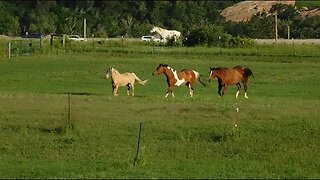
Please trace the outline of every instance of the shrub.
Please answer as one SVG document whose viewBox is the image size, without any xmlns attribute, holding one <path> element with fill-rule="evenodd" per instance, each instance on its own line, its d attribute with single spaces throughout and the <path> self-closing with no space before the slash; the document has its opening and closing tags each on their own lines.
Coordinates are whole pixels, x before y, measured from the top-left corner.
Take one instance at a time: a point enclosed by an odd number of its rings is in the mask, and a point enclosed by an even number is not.
<svg viewBox="0 0 320 180">
<path fill-rule="evenodd" d="M 205 46 L 214 47 L 212 46 L 219 47 L 240 47 L 244 45 L 250 45 L 252 44 L 250 40 L 244 38 L 238 37 L 234 37 L 231 35 L 225 32 L 221 26 L 213 25 L 202 25 L 200 26 L 196 26 L 192 28 L 190 32 L 187 33 L 186 37 L 183 41 L 183 45 L 188 46 Z"/>
</svg>

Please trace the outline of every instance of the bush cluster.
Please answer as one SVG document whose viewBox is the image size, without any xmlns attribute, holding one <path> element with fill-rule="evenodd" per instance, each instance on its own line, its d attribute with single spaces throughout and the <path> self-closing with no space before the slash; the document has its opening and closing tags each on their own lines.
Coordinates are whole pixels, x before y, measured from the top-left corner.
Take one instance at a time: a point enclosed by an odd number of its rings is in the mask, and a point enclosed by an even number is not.
<svg viewBox="0 0 320 180">
<path fill-rule="evenodd" d="M 251 45 L 254 43 L 250 39 L 239 37 L 240 36 L 235 37 L 225 32 L 222 27 L 215 25 L 206 25 L 200 26 L 202 25 L 198 26 L 194 26 L 191 30 L 186 33 L 187 34 L 183 41 L 183 45 L 188 46 L 205 46 L 214 47 L 212 46 L 221 47 L 225 47 L 229 48 L 236 47 L 241 47 Z"/>
</svg>

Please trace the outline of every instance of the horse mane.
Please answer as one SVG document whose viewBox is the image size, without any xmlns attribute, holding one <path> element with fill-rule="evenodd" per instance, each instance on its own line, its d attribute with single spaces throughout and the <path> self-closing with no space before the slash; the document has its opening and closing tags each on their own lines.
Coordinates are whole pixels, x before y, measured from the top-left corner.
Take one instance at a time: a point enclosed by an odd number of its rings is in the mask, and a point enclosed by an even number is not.
<svg viewBox="0 0 320 180">
<path fill-rule="evenodd" d="M 114 68 L 111 67 L 113 71 L 117 74 L 120 74 L 119 71 Z"/>
<path fill-rule="evenodd" d="M 238 65 L 233 68 L 235 69 L 236 68 L 240 68 L 241 67 L 242 69 L 243 66 Z"/>
<path fill-rule="evenodd" d="M 172 71 L 172 72 L 177 71 L 171 67 L 167 64 L 159 64 L 159 66 L 165 67 Z"/>
<path fill-rule="evenodd" d="M 229 68 L 221 67 L 213 67 L 212 70 L 224 70 Z"/>
<path fill-rule="evenodd" d="M 159 64 L 160 66 L 169 67 L 169 65 L 167 64 Z"/>
<path fill-rule="evenodd" d="M 156 33 L 161 34 L 161 31 L 163 31 L 163 29 L 159 27 L 155 26 L 154 26 L 152 30 L 149 32 L 158 32 Z"/>
<path fill-rule="evenodd" d="M 154 26 L 156 28 L 160 31 L 166 30 L 160 27 Z"/>
</svg>

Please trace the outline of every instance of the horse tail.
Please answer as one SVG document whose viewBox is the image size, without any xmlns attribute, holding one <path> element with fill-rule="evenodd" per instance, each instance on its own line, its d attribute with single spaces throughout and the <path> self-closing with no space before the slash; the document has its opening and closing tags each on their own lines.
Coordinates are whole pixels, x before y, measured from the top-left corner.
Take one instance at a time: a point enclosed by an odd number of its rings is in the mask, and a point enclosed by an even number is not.
<svg viewBox="0 0 320 180">
<path fill-rule="evenodd" d="M 135 73 L 131 73 L 134 75 L 135 79 L 135 81 L 136 79 L 138 83 L 144 85 L 146 84 L 148 80 L 141 80 L 138 76 L 137 77 Z"/>
<path fill-rule="evenodd" d="M 254 77 L 253 73 L 252 72 L 249 68 L 244 68 L 244 73 L 245 77 L 249 77 L 250 76 Z"/>
<path fill-rule="evenodd" d="M 207 84 L 202 81 L 200 77 L 200 74 L 198 72 L 194 71 L 195 75 L 196 75 L 196 79 L 204 86 L 207 87 Z"/>
<path fill-rule="evenodd" d="M 198 79 L 201 84 L 206 87 L 207 87 L 207 84 L 203 82 L 200 78 L 200 77 L 199 75 L 199 79 Z"/>
</svg>

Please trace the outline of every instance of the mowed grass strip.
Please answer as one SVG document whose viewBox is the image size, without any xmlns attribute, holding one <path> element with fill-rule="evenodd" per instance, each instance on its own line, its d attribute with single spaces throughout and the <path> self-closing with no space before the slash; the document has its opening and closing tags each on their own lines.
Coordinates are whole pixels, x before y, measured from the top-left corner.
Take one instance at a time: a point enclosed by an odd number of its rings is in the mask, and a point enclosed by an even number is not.
<svg viewBox="0 0 320 180">
<path fill-rule="evenodd" d="M 319 117 L 319 76 L 317 75 L 320 64 L 312 57 L 224 56 L 205 56 L 157 55 L 147 56 L 136 54 L 117 56 L 99 53 L 90 55 L 78 54 L 50 56 L 22 57 L 0 63 L 0 122 L 0 152 L 0 170 L 2 178 L 180 178 L 319 178 L 319 133 L 320 128 Z M 231 85 L 222 99 L 217 93 L 217 82 L 208 83 L 208 87 L 204 87 L 198 82 L 195 87 L 195 98 L 190 98 L 188 88 L 184 86 L 175 89 L 175 98 L 164 98 L 166 91 L 166 80 L 164 76 L 151 76 L 152 71 L 160 63 L 166 63 L 175 69 L 191 68 L 199 71 L 206 81 L 208 77 L 209 67 L 216 66 L 232 67 L 238 65 L 244 65 L 252 69 L 255 77 L 249 79 L 249 99 L 244 99 L 242 90 L 238 99 L 235 99 L 236 88 Z M 136 85 L 136 97 L 126 96 L 126 88 L 121 88 L 118 97 L 112 96 L 110 80 L 103 79 L 105 71 L 110 65 L 121 72 L 129 71 L 134 72 L 142 79 L 149 79 L 148 85 Z M 135 157 L 139 122 L 143 122 L 141 154 L 137 166 L 132 166 Z M 71 127 L 68 123 L 68 93 L 71 93 Z"/>
</svg>

